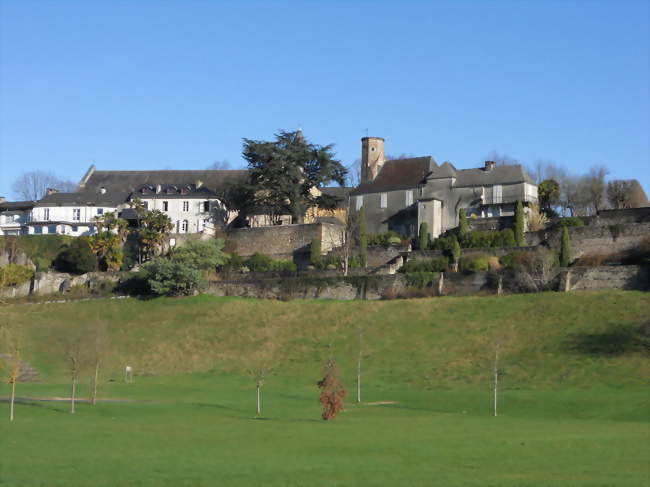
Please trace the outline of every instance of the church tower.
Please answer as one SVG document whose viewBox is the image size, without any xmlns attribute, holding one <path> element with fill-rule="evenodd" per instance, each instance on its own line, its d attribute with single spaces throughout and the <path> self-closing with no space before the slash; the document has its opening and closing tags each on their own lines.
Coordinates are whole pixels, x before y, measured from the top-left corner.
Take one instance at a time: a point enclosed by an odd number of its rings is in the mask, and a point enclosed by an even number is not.
<svg viewBox="0 0 650 487">
<path fill-rule="evenodd" d="M 362 143 L 361 170 L 361 184 L 367 183 L 373 181 L 381 169 L 385 161 L 384 146 L 384 139 L 379 137 L 365 137 L 361 139 Z"/>
</svg>

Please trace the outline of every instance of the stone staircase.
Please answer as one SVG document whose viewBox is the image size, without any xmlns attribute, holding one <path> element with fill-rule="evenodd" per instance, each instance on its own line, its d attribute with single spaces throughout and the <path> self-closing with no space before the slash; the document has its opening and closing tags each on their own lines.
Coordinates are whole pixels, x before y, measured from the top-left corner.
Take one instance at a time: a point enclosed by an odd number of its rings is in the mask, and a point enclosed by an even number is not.
<svg viewBox="0 0 650 487">
<path fill-rule="evenodd" d="M 17 382 L 28 382 L 36 380 L 39 375 L 39 371 L 24 360 L 20 360 L 19 367 L 19 373 L 18 377 Z M 0 354 L 0 360 L 4 361 L 8 365 L 10 366 L 11 356 L 7 354 Z M 2 375 L 6 375 L 6 373 Z"/>
</svg>

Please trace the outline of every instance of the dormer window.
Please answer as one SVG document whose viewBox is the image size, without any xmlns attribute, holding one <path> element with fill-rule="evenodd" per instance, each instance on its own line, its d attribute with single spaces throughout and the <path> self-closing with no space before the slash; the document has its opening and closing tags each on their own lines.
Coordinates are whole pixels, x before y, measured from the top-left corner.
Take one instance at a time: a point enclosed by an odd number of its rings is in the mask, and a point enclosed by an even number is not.
<svg viewBox="0 0 650 487">
<path fill-rule="evenodd" d="M 182 188 L 181 188 L 180 192 L 183 196 L 184 195 L 188 194 L 188 188 L 184 187 Z"/>
</svg>

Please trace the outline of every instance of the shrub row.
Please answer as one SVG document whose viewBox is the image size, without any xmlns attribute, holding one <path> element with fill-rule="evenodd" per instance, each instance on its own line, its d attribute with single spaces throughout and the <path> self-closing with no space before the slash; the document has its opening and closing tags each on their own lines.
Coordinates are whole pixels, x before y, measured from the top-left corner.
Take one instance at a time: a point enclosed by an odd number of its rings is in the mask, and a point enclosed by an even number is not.
<svg viewBox="0 0 650 487">
<path fill-rule="evenodd" d="M 438 272 L 445 271 L 449 265 L 449 259 L 445 256 L 441 256 L 428 259 L 416 259 L 408 260 L 404 266 L 404 271 L 407 273 L 434 272 Z"/>
<path fill-rule="evenodd" d="M 457 237 L 459 243 L 462 248 L 488 248 L 511 247 L 516 247 L 516 241 L 513 229 L 505 229 L 500 231 L 470 231 Z M 445 251 L 450 251 L 452 247 L 454 236 L 440 237 L 433 241 L 430 248 Z"/>
<path fill-rule="evenodd" d="M 402 243 L 403 237 L 398 233 L 394 231 L 386 231 L 388 232 L 373 234 L 366 234 L 367 244 L 369 246 L 380 246 L 387 247 L 391 245 L 398 245 Z"/>
</svg>

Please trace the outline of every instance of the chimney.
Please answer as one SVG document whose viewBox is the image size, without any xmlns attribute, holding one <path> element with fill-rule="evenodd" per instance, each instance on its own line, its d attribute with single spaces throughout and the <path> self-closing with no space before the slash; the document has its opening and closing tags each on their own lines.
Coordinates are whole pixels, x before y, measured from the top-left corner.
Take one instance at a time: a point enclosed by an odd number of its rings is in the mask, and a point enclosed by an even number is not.
<svg viewBox="0 0 650 487">
<path fill-rule="evenodd" d="M 485 161 L 485 165 L 484 170 L 486 171 L 490 171 L 494 168 L 496 163 L 493 161 Z"/>
<path fill-rule="evenodd" d="M 46 195 L 48 195 L 48 196 L 59 192 L 59 190 L 54 188 L 47 188 L 46 191 Z"/>
<path fill-rule="evenodd" d="M 385 161 L 384 154 L 384 139 L 379 137 L 365 137 L 361 139 L 362 143 L 361 172 L 361 184 L 367 183 L 373 181 L 381 170 Z"/>
</svg>

